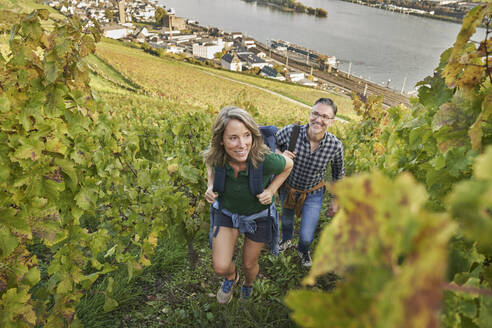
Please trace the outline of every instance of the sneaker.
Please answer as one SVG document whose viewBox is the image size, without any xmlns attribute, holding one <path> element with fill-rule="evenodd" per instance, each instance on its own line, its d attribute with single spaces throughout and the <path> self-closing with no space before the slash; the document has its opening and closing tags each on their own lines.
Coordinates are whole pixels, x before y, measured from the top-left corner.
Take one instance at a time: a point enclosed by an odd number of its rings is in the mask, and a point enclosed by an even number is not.
<svg viewBox="0 0 492 328">
<path fill-rule="evenodd" d="M 250 296 L 252 292 L 253 288 L 253 286 L 248 286 L 242 285 L 241 290 L 241 299 L 243 300 L 247 300 Z"/>
<path fill-rule="evenodd" d="M 239 278 L 239 275 L 236 270 L 235 277 L 233 280 L 224 279 L 223 283 L 222 284 L 217 293 L 217 299 L 218 303 L 223 304 L 227 304 L 232 300 L 233 294 L 233 289 L 234 285 L 238 282 Z"/>
<path fill-rule="evenodd" d="M 279 245 L 279 252 L 282 252 L 288 249 L 288 248 L 292 247 L 292 241 L 290 240 L 282 240 Z"/>
<path fill-rule="evenodd" d="M 303 253 L 299 251 L 298 252 L 298 253 L 301 259 L 301 264 L 305 267 L 311 267 L 312 263 L 312 260 L 310 255 L 310 251 L 306 252 L 308 253 Z"/>
</svg>

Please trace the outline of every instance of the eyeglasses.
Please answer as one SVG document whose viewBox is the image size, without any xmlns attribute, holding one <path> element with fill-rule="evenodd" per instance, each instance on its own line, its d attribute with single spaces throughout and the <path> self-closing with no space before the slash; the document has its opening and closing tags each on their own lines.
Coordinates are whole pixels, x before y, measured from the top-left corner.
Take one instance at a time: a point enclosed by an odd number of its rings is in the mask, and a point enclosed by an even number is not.
<svg viewBox="0 0 492 328">
<path fill-rule="evenodd" d="M 320 114 L 316 111 L 312 111 L 311 113 L 312 117 L 316 119 L 320 118 L 324 121 L 333 120 L 334 118 L 335 117 L 330 117 L 327 115 L 322 115 Z"/>
</svg>

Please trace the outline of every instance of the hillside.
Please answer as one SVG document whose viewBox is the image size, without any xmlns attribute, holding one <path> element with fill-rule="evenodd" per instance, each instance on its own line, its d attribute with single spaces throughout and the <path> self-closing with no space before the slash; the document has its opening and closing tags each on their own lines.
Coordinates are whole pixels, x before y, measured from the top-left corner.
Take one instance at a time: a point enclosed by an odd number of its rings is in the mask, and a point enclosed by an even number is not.
<svg viewBox="0 0 492 328">
<path fill-rule="evenodd" d="M 141 91 L 154 95 L 161 99 L 171 101 L 195 108 L 206 108 L 210 106 L 217 109 L 230 104 L 254 107 L 258 110 L 258 118 L 260 123 L 284 125 L 293 122 L 304 122 L 307 117 L 306 107 L 298 105 L 280 97 L 274 97 L 269 93 L 241 83 L 231 83 L 230 79 L 244 82 L 264 88 L 301 102 L 305 104 L 311 104 L 320 97 L 332 97 L 340 103 L 340 114 L 345 117 L 355 118 L 350 101 L 346 98 L 329 93 L 309 88 L 276 81 L 269 81 L 263 78 L 242 74 L 235 73 L 194 65 L 176 60 L 171 57 L 160 58 L 120 43 L 108 40 L 104 40 L 97 45 L 96 55 L 106 64 L 106 69 L 111 69 L 120 73 L 124 78 L 141 87 Z M 280 121 L 272 123 L 272 117 L 281 117 Z M 227 79 L 219 78 L 224 75 Z"/>
</svg>

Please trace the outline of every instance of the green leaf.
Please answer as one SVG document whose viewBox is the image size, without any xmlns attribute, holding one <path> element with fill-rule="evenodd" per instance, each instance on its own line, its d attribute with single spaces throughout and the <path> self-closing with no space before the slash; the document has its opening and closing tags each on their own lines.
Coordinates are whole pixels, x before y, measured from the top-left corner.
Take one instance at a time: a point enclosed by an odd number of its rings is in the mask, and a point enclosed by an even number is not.
<svg viewBox="0 0 492 328">
<path fill-rule="evenodd" d="M 0 230 L 0 257 L 6 257 L 10 255 L 16 248 L 19 244 L 19 243 L 16 237 L 12 236 L 10 232 L 9 233 L 9 229 L 4 226 Z"/>
<path fill-rule="evenodd" d="M 82 187 L 78 194 L 75 197 L 76 204 L 82 209 L 84 210 L 88 210 L 92 209 L 93 205 L 93 200 L 92 202 L 93 195 L 93 191 L 87 188 L 83 187 Z"/>
<path fill-rule="evenodd" d="M 5 113 L 9 111 L 10 111 L 11 105 L 11 103 L 9 99 L 6 94 L 2 94 L 1 96 L 0 94 L 0 111 L 1 113 Z"/>
<path fill-rule="evenodd" d="M 37 267 L 34 267 L 30 269 L 29 270 L 25 275 L 22 281 L 25 285 L 26 284 L 31 287 L 35 285 L 39 282 L 41 277 L 40 272 Z"/>
<path fill-rule="evenodd" d="M 110 312 L 117 308 L 119 304 L 118 303 L 116 300 L 107 295 L 105 295 L 105 301 L 103 307 L 104 312 Z"/>
<path fill-rule="evenodd" d="M 55 61 L 48 61 L 46 62 L 45 63 L 45 78 L 46 78 L 48 82 L 53 83 L 55 82 L 58 76 L 58 69 Z"/>
</svg>

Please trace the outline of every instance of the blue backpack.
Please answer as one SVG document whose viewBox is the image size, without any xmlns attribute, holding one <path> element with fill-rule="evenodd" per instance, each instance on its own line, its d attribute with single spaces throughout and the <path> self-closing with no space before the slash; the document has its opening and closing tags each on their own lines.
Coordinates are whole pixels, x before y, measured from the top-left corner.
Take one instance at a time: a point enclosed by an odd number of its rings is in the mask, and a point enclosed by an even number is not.
<svg viewBox="0 0 492 328">
<path fill-rule="evenodd" d="M 256 169 L 252 164 L 248 164 L 249 186 L 250 191 L 253 196 L 263 193 L 263 162 L 261 162 Z M 278 129 L 276 126 L 261 126 L 260 131 L 262 135 L 264 143 L 270 148 L 272 152 L 275 152 L 276 146 L 276 141 L 275 136 Z M 224 192 L 225 188 L 226 171 L 225 167 L 214 167 L 214 178 L 213 191 L 221 194 Z M 270 179 L 274 178 L 272 176 Z"/>
</svg>

